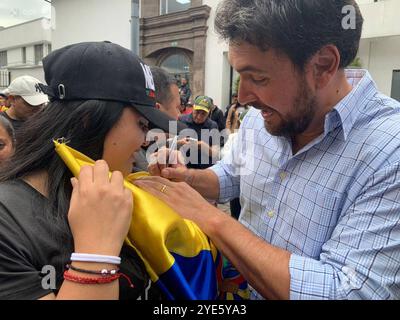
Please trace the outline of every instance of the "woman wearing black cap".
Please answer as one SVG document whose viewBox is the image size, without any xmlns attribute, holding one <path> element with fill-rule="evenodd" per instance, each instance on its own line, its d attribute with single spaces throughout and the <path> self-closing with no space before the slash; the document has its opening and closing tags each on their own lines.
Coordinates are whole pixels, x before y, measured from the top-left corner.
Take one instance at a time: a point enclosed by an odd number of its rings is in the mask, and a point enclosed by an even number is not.
<svg viewBox="0 0 400 320">
<path fill-rule="evenodd" d="M 27 121 L 11 163 L 0 171 L 0 299 L 120 299 L 144 297 L 149 278 L 142 262 L 134 251 L 122 245 L 130 224 L 132 208 L 132 195 L 123 186 L 123 177 L 131 172 L 133 156 L 143 143 L 149 126 L 168 130 L 169 119 L 154 107 L 154 87 L 149 69 L 130 51 L 111 43 L 82 43 L 56 50 L 44 59 L 44 68 L 48 87 L 41 87 L 51 98 L 49 106 Z M 72 174 L 55 152 L 53 142 L 54 138 L 64 138 L 71 147 L 98 161 L 94 167 L 83 167 L 78 180 L 74 178 L 71 185 Z M 63 275 L 66 264 L 70 265 L 67 275 Z M 108 177 L 108 170 L 113 171 L 112 177 Z M 123 272 L 126 277 L 118 277 Z"/>
</svg>

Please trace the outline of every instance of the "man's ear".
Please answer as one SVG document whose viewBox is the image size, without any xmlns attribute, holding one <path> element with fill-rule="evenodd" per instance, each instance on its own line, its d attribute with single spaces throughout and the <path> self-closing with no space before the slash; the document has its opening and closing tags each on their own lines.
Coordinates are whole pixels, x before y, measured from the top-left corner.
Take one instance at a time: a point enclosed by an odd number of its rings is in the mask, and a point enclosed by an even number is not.
<svg viewBox="0 0 400 320">
<path fill-rule="evenodd" d="M 10 106 L 14 105 L 15 101 L 15 96 L 11 95 L 10 94 L 7 98 L 10 105 Z"/>
<path fill-rule="evenodd" d="M 325 88 L 336 74 L 339 68 L 340 62 L 340 53 L 335 45 L 326 45 L 317 52 L 312 58 L 310 62 L 311 64 L 316 88 L 319 89 Z"/>
<path fill-rule="evenodd" d="M 161 108 L 161 104 L 157 102 L 156 103 L 155 105 L 158 110 L 162 109 Z"/>
</svg>

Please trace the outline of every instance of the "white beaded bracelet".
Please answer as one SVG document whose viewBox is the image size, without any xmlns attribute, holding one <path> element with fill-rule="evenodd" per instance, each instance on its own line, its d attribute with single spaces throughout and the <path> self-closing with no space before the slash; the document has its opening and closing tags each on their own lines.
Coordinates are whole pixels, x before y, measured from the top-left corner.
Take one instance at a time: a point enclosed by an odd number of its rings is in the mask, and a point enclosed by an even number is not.
<svg viewBox="0 0 400 320">
<path fill-rule="evenodd" d="M 116 265 L 120 265 L 121 261 L 121 258 L 116 256 L 111 256 L 94 254 L 76 253 L 72 253 L 71 257 L 71 261 L 88 262 L 102 263 L 106 263 Z"/>
</svg>

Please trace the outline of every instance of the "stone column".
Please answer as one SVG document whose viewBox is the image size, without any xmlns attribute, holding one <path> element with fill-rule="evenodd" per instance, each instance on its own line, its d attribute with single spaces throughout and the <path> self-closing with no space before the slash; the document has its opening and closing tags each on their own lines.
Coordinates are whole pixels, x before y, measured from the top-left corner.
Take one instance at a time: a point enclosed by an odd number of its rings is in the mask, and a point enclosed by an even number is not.
<svg viewBox="0 0 400 320">
<path fill-rule="evenodd" d="M 144 18 L 159 16 L 160 12 L 160 0 L 142 0 L 141 3 L 141 17 Z"/>
<path fill-rule="evenodd" d="M 160 15 L 141 19 L 140 24 L 140 31 L 141 39 L 140 46 L 142 58 L 147 62 L 154 65 L 159 63 L 164 55 L 168 55 L 177 52 L 184 52 L 188 53 L 191 59 L 191 78 L 190 85 L 193 96 L 204 94 L 205 84 L 205 58 L 206 52 L 207 22 L 210 14 L 211 8 L 205 5 L 193 7 L 187 10 L 166 15 Z M 149 9 L 149 5 L 145 8 Z"/>
<path fill-rule="evenodd" d="M 206 42 L 204 36 L 200 37 L 194 38 L 194 50 L 192 66 L 192 72 L 193 80 L 191 84 L 192 96 L 192 100 L 198 95 L 203 95 L 205 88 L 205 64 L 206 46 Z"/>
</svg>

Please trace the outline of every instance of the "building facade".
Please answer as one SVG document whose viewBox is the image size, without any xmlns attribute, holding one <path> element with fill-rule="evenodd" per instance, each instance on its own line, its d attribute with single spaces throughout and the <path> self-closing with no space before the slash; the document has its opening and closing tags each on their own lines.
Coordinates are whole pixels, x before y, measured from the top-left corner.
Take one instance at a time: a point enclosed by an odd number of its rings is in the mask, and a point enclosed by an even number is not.
<svg viewBox="0 0 400 320">
<path fill-rule="evenodd" d="M 222 0 L 140 0 L 140 11 L 139 54 L 147 63 L 163 67 L 179 79 L 187 76 L 194 96 L 201 94 L 209 95 L 222 110 L 229 102 L 237 76 L 228 63 L 228 45 L 220 39 L 214 30 L 214 20 L 217 6 Z M 52 0 L 55 14 L 55 28 L 52 34 L 53 49 L 81 41 L 97 41 L 108 40 L 128 48 L 133 48 L 132 26 L 133 16 L 132 5 L 135 0 Z M 396 13 L 400 12 L 400 0 L 356 0 L 359 4 L 365 20 L 364 28 L 358 56 L 362 67 L 370 71 L 380 90 L 387 95 L 400 99 L 400 25 L 397 21 Z"/>
<path fill-rule="evenodd" d="M 111 41 L 129 49 L 131 48 L 131 0 L 84 0 L 52 0 L 53 12 L 56 13 L 52 17 L 54 20 L 54 29 L 52 33 L 52 39 L 53 49 L 58 49 L 64 46 L 79 42 L 94 41 Z"/>
<path fill-rule="evenodd" d="M 22 75 L 30 75 L 44 82 L 44 74 L 42 66 L 42 59 L 52 50 L 50 20 L 44 18 L 40 18 L 20 24 L 9 27 L 0 29 L 0 90 L 8 86 L 10 81 Z"/>
<path fill-rule="evenodd" d="M 365 22 L 358 56 L 359 56 L 362 67 L 369 70 L 377 84 L 379 89 L 385 94 L 394 98 L 400 101 L 400 24 L 398 20 L 398 14 L 400 11 L 400 1 L 396 0 L 358 0 Z"/>
<path fill-rule="evenodd" d="M 206 44 L 208 25 L 208 21 L 211 9 L 200 0 L 185 1 L 167 0 L 147 0 L 141 2 L 140 37 L 140 52 L 142 57 L 148 64 L 161 66 L 176 77 L 178 81 L 183 77 L 188 79 L 194 96 L 204 94 L 205 88 L 205 76 Z"/>
<path fill-rule="evenodd" d="M 141 2 L 140 39 L 140 52 L 142 57 L 149 64 L 163 67 L 179 79 L 183 77 L 188 78 L 193 93 L 192 97 L 205 94 L 213 98 L 215 103 L 222 108 L 229 104 L 232 91 L 232 86 L 237 76 L 229 65 L 227 56 L 228 46 L 217 35 L 214 30 L 214 19 L 217 6 L 221 0 L 147 0 Z"/>
</svg>

